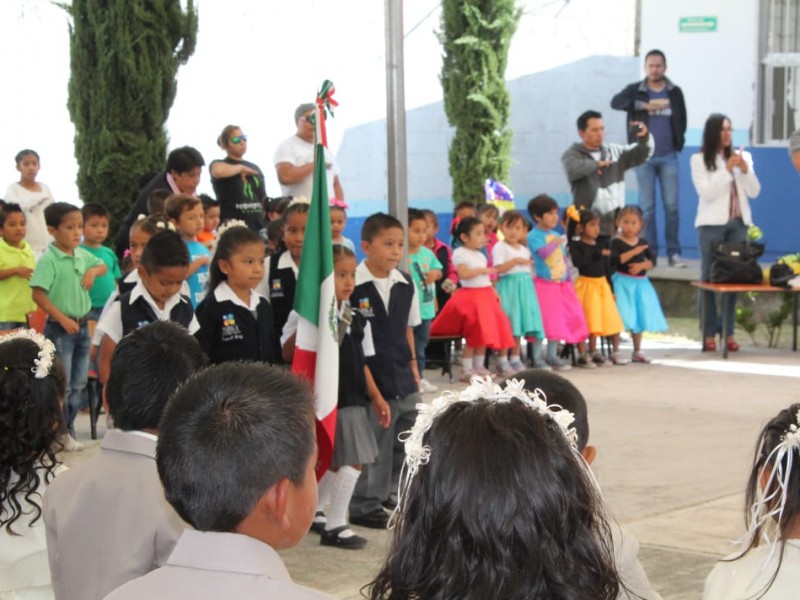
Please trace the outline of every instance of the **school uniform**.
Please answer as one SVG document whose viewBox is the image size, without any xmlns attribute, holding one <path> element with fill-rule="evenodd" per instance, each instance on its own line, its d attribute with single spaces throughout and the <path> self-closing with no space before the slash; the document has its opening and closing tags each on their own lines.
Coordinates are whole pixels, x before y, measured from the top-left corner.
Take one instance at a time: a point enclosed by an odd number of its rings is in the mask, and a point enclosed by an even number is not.
<svg viewBox="0 0 800 600">
<path fill-rule="evenodd" d="M 144 432 L 111 430 L 105 434 L 98 455 L 62 474 L 51 483 L 44 498 L 43 509 L 53 589 L 58 600 L 98 600 L 119 586 L 165 564 L 183 530 L 188 527 L 166 501 L 155 463 L 156 436 Z"/>
<path fill-rule="evenodd" d="M 298 271 L 298 267 L 294 261 L 288 249 L 282 253 L 269 256 L 264 259 L 265 274 L 255 291 L 269 300 L 272 310 L 274 321 L 274 331 L 278 333 L 282 332 L 293 306 Z"/>
<path fill-rule="evenodd" d="M 247 360 L 274 363 L 280 362 L 280 352 L 274 326 L 274 318 L 269 302 L 254 291 L 251 291 L 249 303 L 243 302 L 224 280 L 200 304 L 197 309 L 197 316 L 200 328 L 196 334 L 197 339 L 212 364 L 238 360 Z"/>
<path fill-rule="evenodd" d="M 107 596 L 107 600 L 139 600 L 143 599 L 194 600 L 229 598 L 240 600 L 258 599 L 309 600 L 333 599 L 333 597 L 293 583 L 278 553 L 270 546 L 254 538 L 240 534 L 185 530 L 165 566 L 127 584 Z"/>
</svg>

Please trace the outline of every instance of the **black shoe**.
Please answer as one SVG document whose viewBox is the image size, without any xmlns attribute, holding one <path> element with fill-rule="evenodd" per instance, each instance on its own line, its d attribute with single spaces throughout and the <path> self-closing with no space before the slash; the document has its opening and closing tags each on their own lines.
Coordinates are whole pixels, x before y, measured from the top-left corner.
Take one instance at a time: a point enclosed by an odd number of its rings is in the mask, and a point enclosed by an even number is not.
<svg viewBox="0 0 800 600">
<path fill-rule="evenodd" d="M 347 537 L 343 537 L 339 534 L 349 529 L 348 526 L 342 526 L 329 531 L 327 530 L 322 531 L 320 545 L 329 546 L 345 549 L 355 550 L 364 548 L 368 540 L 355 534 Z"/>
<path fill-rule="evenodd" d="M 390 511 L 394 511 L 397 506 L 397 497 L 393 495 L 383 502 L 382 501 L 382 506 L 386 509 Z"/>
<path fill-rule="evenodd" d="M 389 517 L 383 509 L 377 509 L 360 516 L 351 516 L 350 519 L 351 524 L 357 525 L 374 529 L 386 529 L 389 521 Z"/>
<path fill-rule="evenodd" d="M 326 520 L 316 520 L 319 518 L 325 519 L 325 514 L 321 511 L 317 511 L 315 515 L 315 519 L 310 527 L 310 531 L 315 533 L 322 534 L 324 531 L 326 524 Z"/>
</svg>

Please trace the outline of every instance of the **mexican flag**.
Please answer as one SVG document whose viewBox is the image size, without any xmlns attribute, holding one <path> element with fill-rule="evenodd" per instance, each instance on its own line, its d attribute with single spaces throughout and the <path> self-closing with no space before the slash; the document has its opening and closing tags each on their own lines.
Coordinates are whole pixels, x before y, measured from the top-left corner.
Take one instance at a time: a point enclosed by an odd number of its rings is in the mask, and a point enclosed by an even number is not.
<svg viewBox="0 0 800 600">
<path fill-rule="evenodd" d="M 324 150 L 327 145 L 325 126 L 326 112 L 338 104 L 332 98 L 334 90 L 333 84 L 326 80 L 317 96 L 314 117 L 316 131 L 315 144 L 315 163 L 312 194 L 299 268 L 294 307 L 299 317 L 292 368 L 292 372 L 305 376 L 313 382 L 316 401 L 317 435 L 319 457 L 316 469 L 318 479 L 324 474 L 330 464 L 335 434 L 338 390 L 339 357 L 337 309 L 334 285 L 332 247 L 325 155 Z"/>
</svg>

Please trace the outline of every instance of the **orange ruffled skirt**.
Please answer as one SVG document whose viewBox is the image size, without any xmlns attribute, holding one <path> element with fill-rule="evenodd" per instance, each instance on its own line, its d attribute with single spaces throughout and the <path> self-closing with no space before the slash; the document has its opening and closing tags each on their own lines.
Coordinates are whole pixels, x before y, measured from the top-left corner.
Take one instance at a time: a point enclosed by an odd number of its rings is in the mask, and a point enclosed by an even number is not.
<svg viewBox="0 0 800 600">
<path fill-rule="evenodd" d="M 624 326 L 608 281 L 605 277 L 591 277 L 579 276 L 575 282 L 575 289 L 579 302 L 583 308 L 590 335 L 604 337 L 620 333 Z"/>
</svg>

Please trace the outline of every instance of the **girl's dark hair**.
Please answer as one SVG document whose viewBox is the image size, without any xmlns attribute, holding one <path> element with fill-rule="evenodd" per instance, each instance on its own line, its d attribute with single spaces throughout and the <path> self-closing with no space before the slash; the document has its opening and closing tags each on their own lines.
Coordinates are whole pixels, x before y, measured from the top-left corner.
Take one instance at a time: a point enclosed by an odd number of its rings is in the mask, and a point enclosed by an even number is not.
<svg viewBox="0 0 800 600">
<path fill-rule="evenodd" d="M 430 218 L 434 225 L 437 229 L 439 225 L 439 221 L 438 217 L 434 211 L 429 209 L 421 209 L 426 219 Z"/>
<path fill-rule="evenodd" d="M 42 516 L 41 500 L 39 487 L 42 481 L 49 483 L 55 476 L 55 472 L 60 463 L 56 453 L 60 450 L 59 433 L 64 430 L 60 401 L 65 395 L 65 378 L 61 362 L 55 356 L 48 377 L 37 379 L 31 371 L 40 349 L 37 343 L 28 339 L 14 339 L 0 344 L 0 525 L 11 535 L 22 535 L 11 527 L 23 514 L 33 514 L 32 525 Z"/>
<path fill-rule="evenodd" d="M 242 129 L 236 125 L 226 125 L 223 129 L 220 135 L 218 136 L 217 143 L 220 148 L 225 149 L 232 136 L 233 131 Z"/>
<path fill-rule="evenodd" d="M 217 240 L 217 246 L 209 270 L 209 294 L 223 281 L 227 280 L 227 276 L 221 271 L 219 264 L 219 260 L 224 260 L 229 261 L 231 257 L 237 250 L 240 246 L 248 244 L 259 244 L 263 249 L 263 243 L 258 234 L 254 232 L 246 226 L 234 226 L 227 229 L 221 234 Z"/>
<path fill-rule="evenodd" d="M 277 254 L 280 254 L 287 250 L 287 248 L 283 240 L 283 228 L 286 224 L 291 216 L 295 214 L 308 214 L 310 207 L 309 203 L 297 202 L 293 204 L 289 204 L 282 214 L 280 220 L 282 224 L 281 229 L 281 237 L 278 246 Z"/>
<path fill-rule="evenodd" d="M 529 224 L 527 220 L 521 212 L 517 210 L 507 210 L 503 215 L 499 224 L 509 226 L 521 221 L 525 224 L 526 228 Z"/>
<path fill-rule="evenodd" d="M 151 237 L 162 231 L 169 230 L 169 221 L 164 215 L 154 214 L 136 220 L 131 226 L 130 231 L 134 231 L 135 229 L 139 229 L 150 235 Z"/>
<path fill-rule="evenodd" d="M 477 213 L 477 209 L 475 204 L 471 202 L 467 201 L 461 201 L 454 206 L 453 215 L 456 216 L 460 210 L 466 208 L 470 208 Z"/>
<path fill-rule="evenodd" d="M 579 226 L 584 227 L 589 223 L 595 220 L 600 220 L 601 216 L 599 212 L 593 209 L 579 209 L 579 221 L 576 221 L 570 218 L 567 219 L 568 223 L 567 228 L 567 235 L 569 242 L 572 242 L 575 237 L 579 235 L 578 228 Z"/>
<path fill-rule="evenodd" d="M 745 493 L 745 521 L 749 530 L 753 516 L 750 510 L 757 498 L 762 479 L 762 471 L 770 472 L 777 468 L 777 463 L 767 463 L 768 457 L 790 431 L 792 425 L 799 426 L 800 403 L 795 403 L 780 412 L 765 425 L 758 438 L 755 449 L 754 458 Z M 769 590 L 778 575 L 784 556 L 786 542 L 800 513 L 800 449 L 795 447 L 788 449 L 782 460 L 781 464 L 784 474 L 789 467 L 791 458 L 793 470 L 789 474 L 786 490 L 786 502 L 784 510 L 777 524 L 780 531 L 780 548 L 777 566 L 766 585 L 750 598 L 762 598 Z M 762 527 L 757 527 L 754 532 L 750 543 L 739 555 L 727 560 L 734 561 L 743 557 L 761 541 Z M 778 484 L 774 479 L 771 488 L 762 490 L 764 498 L 775 492 Z"/>
<path fill-rule="evenodd" d="M 527 209 L 531 217 L 534 221 L 554 209 L 558 209 L 558 204 L 553 198 L 545 194 L 540 194 L 530 200 L 527 206 Z"/>
<path fill-rule="evenodd" d="M 713 113 L 708 118 L 705 124 L 703 134 L 701 150 L 706 168 L 710 171 L 716 171 L 716 155 L 722 150 L 725 160 L 729 159 L 732 154 L 732 145 L 721 149 L 721 134 L 723 125 L 726 120 L 730 123 L 730 119 L 726 116 L 720 113 Z"/>
<path fill-rule="evenodd" d="M 23 158 L 30 155 L 34 156 L 40 162 L 40 157 L 38 153 L 31 149 L 24 149 L 20 151 L 15 155 L 15 162 L 18 166 L 23 159 Z"/>
<path fill-rule="evenodd" d="M 344 257 L 350 257 L 355 258 L 355 253 L 347 247 L 342 244 L 333 244 L 333 260 L 335 263 L 337 259 Z"/>
<path fill-rule="evenodd" d="M 171 230 L 161 230 L 148 241 L 142 253 L 140 263 L 150 275 L 164 268 L 182 266 L 188 267 L 190 263 L 190 256 L 186 245 L 178 234 Z"/>
<path fill-rule="evenodd" d="M 483 224 L 478 217 L 466 217 L 461 219 L 460 219 L 456 225 L 454 233 L 455 237 L 463 244 L 463 240 L 460 238 L 464 235 L 469 236 L 475 227 Z"/>
<path fill-rule="evenodd" d="M 477 599 L 586 598 L 609 600 L 616 598 L 621 585 L 614 564 L 609 527 L 602 514 L 602 500 L 556 423 L 514 399 L 506 403 L 479 400 L 455 403 L 434 421 L 423 442 L 431 449 L 429 462 L 421 467 L 408 488 L 404 511 L 399 516 L 389 553 L 376 579 L 368 586 L 371 600 L 395 598 Z"/>
<path fill-rule="evenodd" d="M 482 204 L 478 205 L 477 210 L 479 216 L 489 212 L 493 212 L 498 218 L 500 214 L 498 207 L 495 205 L 487 202 Z"/>
<path fill-rule="evenodd" d="M 614 222 L 617 223 L 624 215 L 629 214 L 633 214 L 637 216 L 642 224 L 644 223 L 643 211 L 639 205 L 627 205 L 622 207 L 615 210 L 614 215 Z"/>
</svg>

